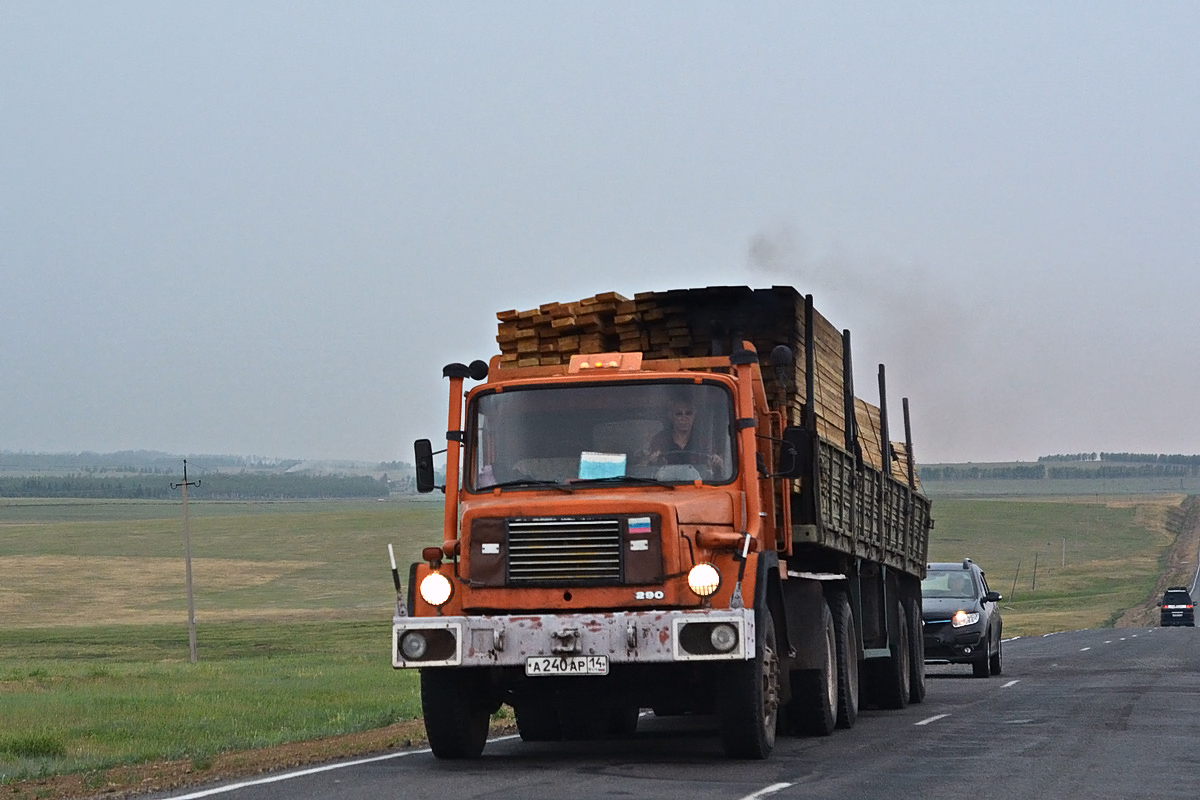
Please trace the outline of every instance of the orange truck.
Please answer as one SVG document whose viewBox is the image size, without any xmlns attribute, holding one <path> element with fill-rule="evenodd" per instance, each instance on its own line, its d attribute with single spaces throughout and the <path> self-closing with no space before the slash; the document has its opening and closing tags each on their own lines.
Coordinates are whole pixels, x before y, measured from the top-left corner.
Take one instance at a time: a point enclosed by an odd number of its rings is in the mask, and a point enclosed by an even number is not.
<svg viewBox="0 0 1200 800">
<path fill-rule="evenodd" d="M 409 571 L 406 593 L 392 559 L 397 598 L 393 629 L 393 667 L 418 670 L 429 745 L 438 758 L 473 758 L 482 754 L 493 712 L 511 705 L 522 740 L 544 741 L 632 735 L 642 713 L 712 715 L 729 758 L 766 759 L 780 735 L 825 735 L 854 725 L 860 705 L 898 709 L 925 696 L 920 587 L 932 520 L 913 465 L 907 399 L 904 403 L 904 442 L 890 442 L 883 365 L 879 365 L 879 405 L 854 397 L 849 331 L 839 332 L 792 288 L 711 287 L 639 294 L 632 299 L 612 294 L 499 314 L 498 357 L 443 368 L 449 383 L 445 486 L 437 487 L 431 441 L 415 442 L 418 489 L 445 492 L 444 541 L 425 549 Z"/>
</svg>

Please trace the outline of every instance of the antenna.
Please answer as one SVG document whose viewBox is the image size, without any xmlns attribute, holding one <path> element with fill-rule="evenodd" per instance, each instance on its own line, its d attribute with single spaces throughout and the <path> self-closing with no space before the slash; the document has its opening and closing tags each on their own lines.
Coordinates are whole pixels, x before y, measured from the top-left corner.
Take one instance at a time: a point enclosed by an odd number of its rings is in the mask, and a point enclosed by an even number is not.
<svg viewBox="0 0 1200 800">
<path fill-rule="evenodd" d="M 188 486 L 200 486 L 201 480 L 189 481 L 187 477 L 187 460 L 183 459 L 183 478 L 182 482 L 170 484 L 172 489 L 182 489 L 183 537 L 184 537 L 186 589 L 188 612 L 189 654 L 191 664 L 197 662 L 197 646 L 191 556 L 190 541 L 190 529 L 188 509 Z"/>
</svg>

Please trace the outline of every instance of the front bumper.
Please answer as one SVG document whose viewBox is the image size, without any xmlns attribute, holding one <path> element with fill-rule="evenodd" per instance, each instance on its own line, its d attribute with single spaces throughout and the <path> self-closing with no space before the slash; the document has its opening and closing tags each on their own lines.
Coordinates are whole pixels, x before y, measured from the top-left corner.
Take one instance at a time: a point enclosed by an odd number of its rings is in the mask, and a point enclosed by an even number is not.
<svg viewBox="0 0 1200 800">
<path fill-rule="evenodd" d="M 984 631 L 978 624 L 955 629 L 949 621 L 927 621 L 924 626 L 924 638 L 925 660 L 955 663 L 973 662 L 986 657 L 986 644 L 984 640 Z"/>
<path fill-rule="evenodd" d="M 394 669 L 432 667 L 523 666 L 527 658 L 550 656 L 604 656 L 614 664 L 747 660 L 755 655 L 755 626 L 753 609 L 619 612 L 610 613 L 439 617 L 395 617 L 393 627 L 393 665 Z M 709 640 L 712 628 L 724 624 L 736 630 L 736 643 L 730 651 L 716 652 Z M 423 636 L 428 644 L 424 655 L 410 660 L 402 651 L 401 642 L 409 632 Z"/>
</svg>

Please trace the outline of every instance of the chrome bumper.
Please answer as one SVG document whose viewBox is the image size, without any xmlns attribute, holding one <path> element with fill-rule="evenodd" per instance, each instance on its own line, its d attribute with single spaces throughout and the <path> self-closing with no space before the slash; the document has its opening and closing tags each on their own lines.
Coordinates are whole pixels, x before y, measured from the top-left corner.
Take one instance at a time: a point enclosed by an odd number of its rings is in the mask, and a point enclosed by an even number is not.
<svg viewBox="0 0 1200 800">
<path fill-rule="evenodd" d="M 755 626 L 753 609 L 623 612 L 595 614 L 561 614 L 461 617 L 421 617 L 395 616 L 393 627 L 393 665 L 394 669 L 451 666 L 524 666 L 526 658 L 550 656 L 606 656 L 611 664 L 619 664 L 746 660 L 755 656 Z M 708 640 L 712 627 L 723 624 L 731 625 L 736 632 L 736 644 L 728 652 L 717 652 Z M 410 660 L 403 655 L 400 641 L 412 631 L 423 635 L 433 644 L 422 657 Z"/>
</svg>

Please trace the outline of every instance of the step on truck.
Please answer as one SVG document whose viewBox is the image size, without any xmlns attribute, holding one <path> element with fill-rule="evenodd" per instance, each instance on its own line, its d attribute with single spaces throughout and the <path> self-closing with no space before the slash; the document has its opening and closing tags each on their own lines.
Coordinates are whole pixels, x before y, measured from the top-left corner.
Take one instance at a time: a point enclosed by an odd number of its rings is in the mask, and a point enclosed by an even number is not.
<svg viewBox="0 0 1200 800">
<path fill-rule="evenodd" d="M 878 405 L 855 397 L 849 331 L 839 332 L 791 287 L 714 287 L 638 294 L 632 300 L 614 293 L 498 314 L 499 356 L 443 368 L 450 386 L 444 486 L 437 486 L 432 442 L 415 442 L 418 490 L 445 492 L 444 535 L 408 571 L 407 591 L 392 561 L 397 596 L 392 656 L 395 669 L 418 669 L 429 746 L 438 758 L 473 758 L 482 754 L 492 716 L 503 704 L 512 707 L 520 737 L 529 742 L 633 735 L 641 713 L 712 715 L 726 755 L 743 759 L 766 759 L 780 735 L 824 735 L 853 726 L 862 704 L 894 710 L 924 699 L 925 685 L 920 589 L 932 520 L 914 468 L 907 399 L 903 402 L 904 442 L 890 442 L 884 368 L 880 364 Z"/>
</svg>

